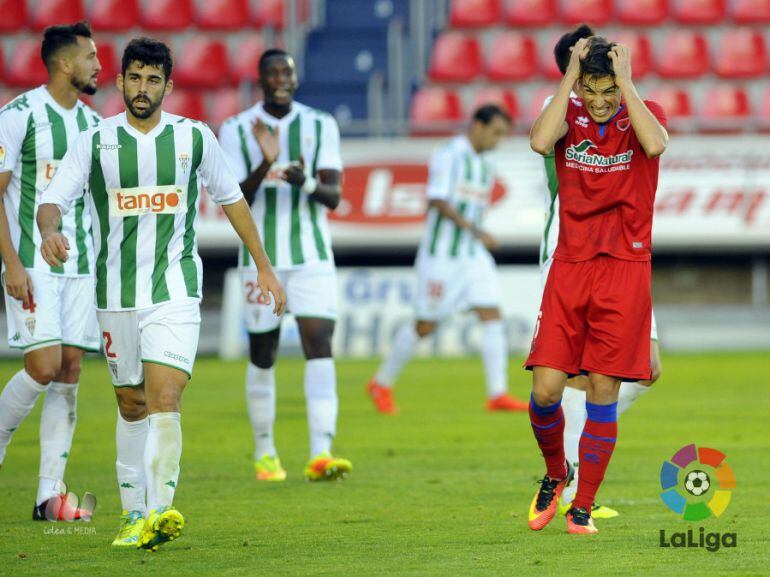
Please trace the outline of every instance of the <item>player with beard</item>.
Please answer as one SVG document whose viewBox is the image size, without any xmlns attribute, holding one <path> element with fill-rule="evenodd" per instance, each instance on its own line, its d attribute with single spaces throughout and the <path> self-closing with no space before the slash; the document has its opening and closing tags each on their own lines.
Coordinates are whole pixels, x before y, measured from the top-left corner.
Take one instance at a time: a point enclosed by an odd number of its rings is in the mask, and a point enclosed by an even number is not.
<svg viewBox="0 0 770 577">
<path fill-rule="evenodd" d="M 349 461 L 332 455 L 332 442 L 335 435 L 338 407 L 336 375 L 331 344 L 337 313 L 337 281 L 326 212 L 336 209 L 340 201 L 342 165 L 338 127 L 332 116 L 293 101 L 298 79 L 294 61 L 284 50 L 270 49 L 259 60 L 260 82 L 265 100 L 227 120 L 221 128 L 220 141 L 245 195 L 252 203 L 252 212 L 269 257 L 287 291 L 291 311 L 297 319 L 306 363 L 304 384 L 310 439 L 310 458 L 304 471 L 305 479 L 312 481 L 337 479 L 347 476 L 353 467 Z M 275 315 L 262 303 L 254 282 L 254 264 L 243 250 L 239 259 L 251 360 L 246 373 L 247 406 L 254 434 L 256 479 L 267 481 L 283 481 L 286 477 L 275 446 L 273 432 L 275 417 L 275 364 L 279 341 L 281 318 Z"/>
<path fill-rule="evenodd" d="M 70 25 L 53 26 L 44 31 L 41 56 L 48 73 L 48 83 L 20 95 L 0 111 L 0 249 L 2 258 L 9 345 L 24 352 L 24 367 L 11 378 L 0 395 L 0 464 L 13 434 L 31 410 L 40 394 L 46 392 L 40 426 L 41 455 L 38 491 L 32 519 L 80 519 L 81 511 L 71 507 L 64 498 L 63 480 L 76 422 L 76 403 L 81 362 L 85 351 L 99 351 L 98 328 L 93 304 L 94 266 L 90 216 L 82 198 L 62 223 L 61 232 L 72 248 L 70 261 L 51 267 L 40 255 L 41 238 L 34 224 L 41 194 L 48 185 L 68 149 L 81 132 L 100 123 L 100 116 L 78 98 L 82 94 L 93 95 L 97 89 L 97 77 L 101 68 L 89 25 L 85 21 Z"/>
<path fill-rule="evenodd" d="M 163 98 L 172 91 L 172 61 L 169 47 L 156 40 L 141 38 L 130 41 L 124 53 L 116 87 L 122 92 L 127 111 L 103 120 L 99 126 L 88 130 L 74 143 L 44 196 L 37 218 L 43 241 L 41 254 L 53 267 L 67 261 L 71 244 L 58 230 L 61 214 L 68 215 L 89 188 L 96 252 L 96 308 L 106 356 L 119 407 L 116 437 L 118 483 L 124 512 L 120 529 L 112 545 L 156 549 L 163 543 L 179 537 L 185 518 L 172 506 L 179 475 L 182 446 L 181 395 L 192 374 L 199 334 L 202 264 L 197 252 L 197 208 L 203 184 L 211 198 L 220 206 L 257 264 L 256 284 L 268 303 L 275 298 L 274 312 L 281 313 L 286 299 L 266 256 L 246 202 L 213 133 L 203 123 L 163 112 Z"/>
</svg>

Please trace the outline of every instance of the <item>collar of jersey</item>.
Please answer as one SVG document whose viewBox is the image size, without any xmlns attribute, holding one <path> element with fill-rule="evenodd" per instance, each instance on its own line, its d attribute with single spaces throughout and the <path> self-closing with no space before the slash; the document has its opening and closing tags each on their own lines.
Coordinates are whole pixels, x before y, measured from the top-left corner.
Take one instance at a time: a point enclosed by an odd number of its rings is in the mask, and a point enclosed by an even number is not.
<svg viewBox="0 0 770 577">
<path fill-rule="evenodd" d="M 597 123 L 599 130 L 600 137 L 604 137 L 606 128 L 625 108 L 625 104 L 621 103 L 620 107 L 612 117 L 603 123 Z"/>
<path fill-rule="evenodd" d="M 158 136 L 168 123 L 168 113 L 162 110 L 160 119 L 157 125 L 148 133 L 143 133 L 129 124 L 126 111 L 121 113 L 122 117 L 122 123 L 125 129 L 130 132 L 131 135 L 137 138 L 145 139 L 154 138 Z"/>
<path fill-rule="evenodd" d="M 78 100 L 73 108 L 69 109 L 64 108 L 56 101 L 48 90 L 46 85 L 44 84 L 39 87 L 41 90 L 46 103 L 50 105 L 56 112 L 63 116 L 66 116 L 77 113 L 76 112 L 80 101 Z"/>
<path fill-rule="evenodd" d="M 278 125 L 287 124 L 293 121 L 296 116 L 299 112 L 299 107 L 297 102 L 293 100 L 291 110 L 286 116 L 279 118 L 274 117 L 264 110 L 264 104 L 261 100 L 257 105 L 257 115 L 263 119 L 269 121 L 269 124 L 274 125 Z"/>
</svg>

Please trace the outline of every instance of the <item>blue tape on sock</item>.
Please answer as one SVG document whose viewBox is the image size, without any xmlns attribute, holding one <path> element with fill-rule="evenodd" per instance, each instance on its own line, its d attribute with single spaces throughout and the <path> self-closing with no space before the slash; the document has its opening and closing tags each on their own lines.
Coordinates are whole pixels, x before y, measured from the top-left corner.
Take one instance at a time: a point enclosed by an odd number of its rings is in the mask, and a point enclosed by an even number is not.
<svg viewBox="0 0 770 577">
<path fill-rule="evenodd" d="M 530 403 L 533 409 L 533 412 L 538 415 L 550 415 L 554 413 L 558 410 L 561 405 L 561 399 L 557 402 L 553 404 L 542 407 L 535 402 L 533 394 L 531 394 L 530 399 Z"/>
<path fill-rule="evenodd" d="M 617 402 L 611 404 L 605 405 L 594 404 L 587 401 L 586 406 L 587 418 L 593 421 L 603 423 L 617 422 Z"/>
</svg>

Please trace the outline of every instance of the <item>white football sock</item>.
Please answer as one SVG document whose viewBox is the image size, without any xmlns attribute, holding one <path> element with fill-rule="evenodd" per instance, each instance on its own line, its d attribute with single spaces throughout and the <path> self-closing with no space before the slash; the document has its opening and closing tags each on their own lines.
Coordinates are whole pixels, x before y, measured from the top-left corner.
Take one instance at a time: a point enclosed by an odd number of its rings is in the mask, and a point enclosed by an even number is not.
<svg viewBox="0 0 770 577">
<path fill-rule="evenodd" d="M 481 323 L 482 331 L 479 348 L 486 376 L 487 397 L 493 399 L 507 392 L 508 370 L 508 353 L 504 322 L 500 319 Z"/>
<path fill-rule="evenodd" d="M 571 502 L 576 494 L 578 482 L 579 462 L 579 442 L 587 419 L 586 404 L 586 392 L 568 386 L 564 388 L 561 406 L 564 414 L 565 423 L 564 434 L 564 441 L 565 457 L 575 468 L 575 477 L 573 482 L 563 490 L 561 499 L 564 504 Z"/>
<path fill-rule="evenodd" d="M 179 476 L 182 444 L 181 415 L 177 411 L 149 414 L 149 428 L 145 450 L 144 460 L 147 485 L 147 510 L 156 510 L 163 507 L 172 505 L 173 499 Z"/>
<path fill-rule="evenodd" d="M 276 412 L 276 388 L 274 367 L 262 369 L 249 362 L 246 373 L 246 385 L 247 407 L 253 431 L 255 446 L 255 461 L 267 454 L 271 456 L 277 455 L 274 443 L 274 424 Z"/>
<path fill-rule="evenodd" d="M 23 368 L 10 379 L 0 394 L 0 464 L 2 464 L 8 445 L 14 432 L 18 428 L 34 406 L 36 399 L 47 387 L 36 382 Z"/>
<path fill-rule="evenodd" d="M 147 486 L 145 472 L 145 450 L 149 429 L 149 421 L 148 417 L 135 421 L 127 421 L 118 413 L 116 428 L 116 445 L 117 451 L 116 468 L 122 507 L 126 512 L 139 511 L 146 515 L 147 510 L 146 495 Z"/>
<path fill-rule="evenodd" d="M 630 408 L 636 401 L 640 397 L 648 392 L 652 388 L 635 382 L 622 382 L 620 386 L 617 410 L 619 416 Z"/>
<path fill-rule="evenodd" d="M 58 493 L 57 482 L 63 480 L 77 419 L 77 398 L 78 384 L 71 384 L 56 382 L 51 382 L 48 386 L 40 421 L 40 440 L 41 456 L 39 472 L 40 479 L 37 498 L 38 505 Z"/>
<path fill-rule="evenodd" d="M 336 432 L 336 425 L 338 409 L 338 400 L 336 388 L 336 372 L 333 358 L 307 360 L 304 383 L 310 439 L 310 454 L 311 458 L 325 452 L 331 452 L 331 445 Z"/>
<path fill-rule="evenodd" d="M 396 333 L 393 340 L 390 351 L 375 375 L 374 380 L 379 384 L 385 387 L 392 387 L 406 364 L 413 356 L 417 345 L 420 339 L 413 322 L 409 322 L 408 324 L 401 327 Z"/>
</svg>

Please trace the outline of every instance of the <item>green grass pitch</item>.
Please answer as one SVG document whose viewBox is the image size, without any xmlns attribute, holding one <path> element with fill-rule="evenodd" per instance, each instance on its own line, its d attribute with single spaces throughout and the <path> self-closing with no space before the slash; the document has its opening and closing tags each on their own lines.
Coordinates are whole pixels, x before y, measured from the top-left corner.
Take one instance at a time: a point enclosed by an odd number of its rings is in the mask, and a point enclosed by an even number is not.
<svg viewBox="0 0 770 577">
<path fill-rule="evenodd" d="M 116 409 L 104 361 L 94 358 L 85 364 L 79 396 L 79 420 L 68 470 L 69 487 L 75 492 L 91 491 L 99 499 L 95 517 L 80 534 L 65 532 L 74 524 L 58 523 L 66 534 L 50 534 L 51 524 L 30 521 L 37 480 L 40 403 L 14 437 L 0 475 L 0 575 L 128 575 L 135 571 L 169 575 L 668 575 L 766 575 L 770 556 L 768 549 L 770 446 L 770 354 L 664 355 L 664 375 L 653 392 L 640 400 L 620 421 L 619 442 L 599 499 L 621 511 L 621 517 L 598 522 L 599 536 L 568 536 L 561 518 L 538 534 L 527 530 L 527 508 L 544 468 L 525 414 L 487 414 L 483 409 L 482 369 L 477 359 L 415 361 L 407 369 L 396 391 L 402 413 L 394 418 L 375 414 L 363 390 L 376 361 L 340 361 L 338 367 L 341 406 L 336 451 L 354 462 L 353 476 L 345 483 L 306 484 L 301 475 L 307 456 L 307 434 L 302 386 L 303 362 L 293 359 L 279 361 L 277 444 L 290 478 L 283 484 L 257 484 L 253 479 L 251 434 L 244 406 L 243 364 L 201 358 L 184 397 L 182 470 L 175 504 L 187 517 L 183 537 L 155 554 L 109 547 L 118 525 L 119 498 L 115 476 L 114 422 Z M 729 507 L 723 516 L 688 525 L 665 507 L 659 496 L 660 467 L 677 449 L 692 442 L 724 451 L 738 481 Z M 737 532 L 737 547 L 712 552 L 694 548 L 660 548 L 658 531 L 679 532 L 704 526 L 708 532 Z M 529 375 L 511 362 L 511 389 L 521 397 L 528 395 Z M 0 382 L 4 383 L 19 368 L 19 361 L 0 362 Z"/>
</svg>

